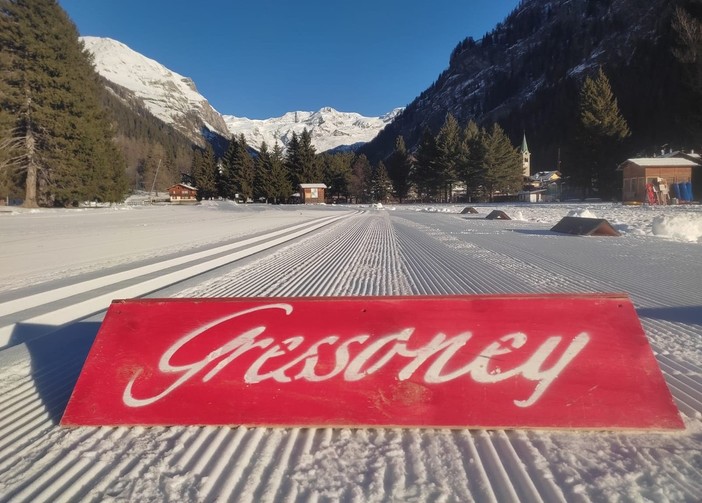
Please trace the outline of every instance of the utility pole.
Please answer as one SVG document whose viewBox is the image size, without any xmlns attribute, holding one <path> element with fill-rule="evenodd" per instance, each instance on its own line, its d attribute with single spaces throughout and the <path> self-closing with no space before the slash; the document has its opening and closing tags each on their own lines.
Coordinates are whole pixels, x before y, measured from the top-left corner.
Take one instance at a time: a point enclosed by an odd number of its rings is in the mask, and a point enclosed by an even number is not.
<svg viewBox="0 0 702 503">
<path fill-rule="evenodd" d="M 151 195 L 154 191 L 155 186 L 157 178 L 161 163 L 161 159 L 159 159 L 156 172 L 154 176 L 154 177 L 150 192 L 150 198 L 151 196 Z M 152 203 L 153 201 L 154 200 L 152 196 Z"/>
</svg>

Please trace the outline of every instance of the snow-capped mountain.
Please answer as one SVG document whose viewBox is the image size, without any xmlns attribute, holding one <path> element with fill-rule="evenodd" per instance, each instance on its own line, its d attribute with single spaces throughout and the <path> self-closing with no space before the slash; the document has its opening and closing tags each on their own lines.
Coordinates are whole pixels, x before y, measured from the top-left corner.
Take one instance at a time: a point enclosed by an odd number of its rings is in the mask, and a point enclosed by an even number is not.
<svg viewBox="0 0 702 503">
<path fill-rule="evenodd" d="M 261 120 L 251 119 L 225 115 L 224 118 L 230 133 L 236 135 L 243 134 L 249 145 L 258 149 L 264 140 L 270 148 L 277 142 L 283 147 L 287 145 L 294 131 L 299 136 L 305 128 L 310 132 L 313 145 L 318 152 L 346 148 L 352 149 L 371 140 L 390 122 L 403 110 L 399 108 L 380 117 L 366 117 L 356 113 L 338 111 L 330 107 L 325 107 L 315 112 L 305 111 L 289 112 L 280 117 Z"/>
<path fill-rule="evenodd" d="M 277 142 L 285 147 L 295 131 L 298 135 L 306 128 L 311 132 L 313 144 L 318 152 L 341 148 L 351 148 L 370 141 L 390 122 L 395 118 L 402 109 L 397 109 L 381 117 L 365 117 L 357 113 L 339 112 L 327 106 L 316 112 L 290 112 L 280 117 L 262 120 L 239 118 L 231 115 L 221 116 L 197 90 L 194 81 L 170 70 L 158 62 L 142 55 L 120 42 L 109 38 L 85 36 L 81 38 L 86 48 L 93 56 L 96 69 L 102 77 L 126 90 L 152 114 L 165 123 L 170 124 L 197 143 L 201 143 L 208 130 L 226 138 L 243 133 L 251 147 L 258 149 L 263 140 L 271 147 Z"/>
<path fill-rule="evenodd" d="M 228 137 L 227 127 L 222 117 L 197 90 L 194 82 L 190 79 L 170 70 L 156 61 L 146 57 L 118 41 L 108 38 L 86 36 L 81 38 L 86 48 L 93 56 L 96 69 L 105 79 L 130 91 L 146 108 L 153 115 L 164 122 L 171 125 L 195 141 L 201 141 L 204 128 Z"/>
</svg>

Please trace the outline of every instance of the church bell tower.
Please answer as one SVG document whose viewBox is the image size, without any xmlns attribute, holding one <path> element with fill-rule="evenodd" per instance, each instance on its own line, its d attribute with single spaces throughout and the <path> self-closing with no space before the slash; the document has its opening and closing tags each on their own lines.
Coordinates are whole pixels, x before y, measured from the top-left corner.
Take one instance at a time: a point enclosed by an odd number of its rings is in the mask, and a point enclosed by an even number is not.
<svg viewBox="0 0 702 503">
<path fill-rule="evenodd" d="M 521 149 L 523 172 L 523 177 L 529 177 L 531 173 L 530 160 L 530 154 L 527 143 L 526 136 L 524 133 Z"/>
</svg>

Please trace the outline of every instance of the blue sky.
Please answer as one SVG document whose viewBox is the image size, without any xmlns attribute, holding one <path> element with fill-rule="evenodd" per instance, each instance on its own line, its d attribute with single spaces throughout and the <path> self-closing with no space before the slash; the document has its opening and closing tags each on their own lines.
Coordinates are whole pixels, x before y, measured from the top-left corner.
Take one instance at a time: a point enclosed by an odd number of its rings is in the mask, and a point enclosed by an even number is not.
<svg viewBox="0 0 702 503">
<path fill-rule="evenodd" d="M 324 106 L 374 117 L 408 104 L 432 83 L 447 66 L 450 53 L 457 43 L 469 35 L 478 39 L 500 22 L 517 6 L 519 0 L 358 0 L 347 2 L 313 0 L 279 1 L 267 0 L 195 2 L 180 0 L 58 0 L 83 35 L 110 37 L 194 80 L 199 90 L 220 113 L 252 118 L 269 118 L 296 110 L 317 110 Z"/>
</svg>

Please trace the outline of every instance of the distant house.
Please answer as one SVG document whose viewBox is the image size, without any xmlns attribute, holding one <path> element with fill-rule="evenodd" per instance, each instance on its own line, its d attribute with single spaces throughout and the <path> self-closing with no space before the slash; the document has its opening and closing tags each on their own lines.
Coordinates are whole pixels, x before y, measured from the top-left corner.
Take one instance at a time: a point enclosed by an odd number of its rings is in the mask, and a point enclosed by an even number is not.
<svg viewBox="0 0 702 503">
<path fill-rule="evenodd" d="M 557 181 L 561 179 L 561 173 L 558 171 L 542 171 L 530 176 L 530 179 L 541 186 L 545 185 L 549 183 Z"/>
<path fill-rule="evenodd" d="M 168 192 L 170 197 L 170 201 L 176 203 L 188 203 L 197 202 L 197 189 L 194 187 L 184 183 L 179 183 L 169 187 Z"/>
<path fill-rule="evenodd" d="M 301 202 L 304 204 L 314 204 L 323 203 L 325 200 L 325 191 L 327 187 L 324 183 L 301 183 L 299 185 Z"/>
<path fill-rule="evenodd" d="M 525 184 L 523 190 L 518 193 L 519 201 L 524 202 L 548 202 L 556 200 L 560 197 L 560 189 L 561 173 L 558 171 L 541 171 L 525 179 Z"/>
<path fill-rule="evenodd" d="M 653 157 L 651 158 L 639 158 L 629 159 L 618 166 L 617 170 L 623 172 L 622 202 L 637 202 L 655 204 L 665 204 L 672 198 L 684 201 L 691 200 L 691 190 L 692 170 L 700 166 L 700 162 L 689 158 L 673 157 Z"/>
</svg>

